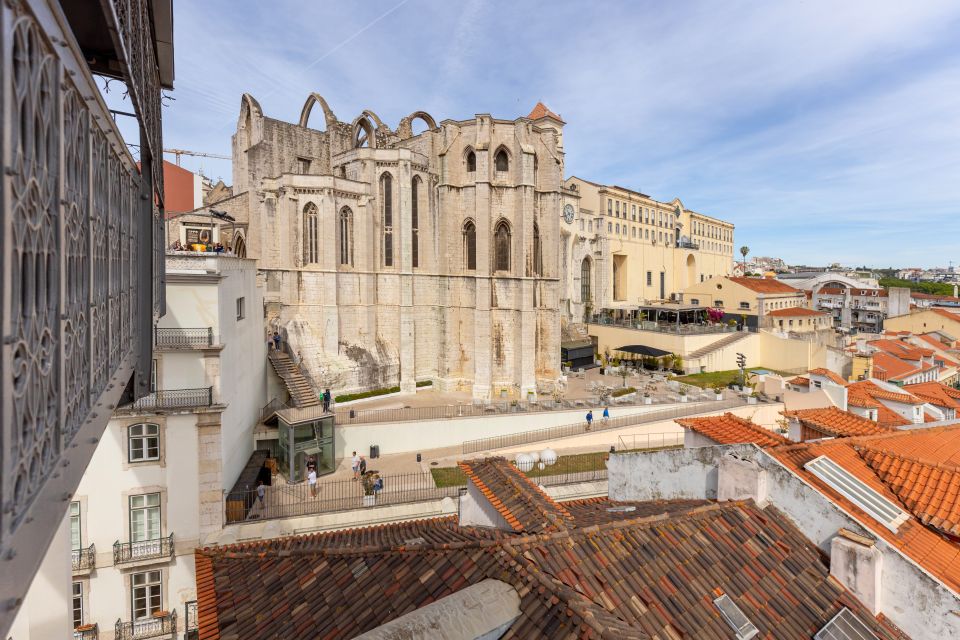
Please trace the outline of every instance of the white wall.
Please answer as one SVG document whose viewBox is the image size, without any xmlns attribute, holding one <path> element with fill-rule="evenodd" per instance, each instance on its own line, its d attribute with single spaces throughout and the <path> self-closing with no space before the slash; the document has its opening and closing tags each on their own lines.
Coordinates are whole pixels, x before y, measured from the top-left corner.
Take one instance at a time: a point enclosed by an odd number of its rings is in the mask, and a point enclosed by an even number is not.
<svg viewBox="0 0 960 640">
<path fill-rule="evenodd" d="M 59 526 L 44 558 L 28 589 L 8 635 L 9 640 L 44 640 L 48 638 L 69 638 L 73 628 L 72 619 L 72 607 L 69 514 L 67 514 Z M 10 579 L 5 577 L 0 572 L 0 579 Z"/>
</svg>

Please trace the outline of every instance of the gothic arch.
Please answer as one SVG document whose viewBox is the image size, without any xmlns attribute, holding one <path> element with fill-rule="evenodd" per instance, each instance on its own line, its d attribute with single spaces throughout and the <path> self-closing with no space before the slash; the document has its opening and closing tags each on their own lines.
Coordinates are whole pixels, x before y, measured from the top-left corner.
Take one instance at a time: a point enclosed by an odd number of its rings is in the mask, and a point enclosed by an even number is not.
<svg viewBox="0 0 960 640">
<path fill-rule="evenodd" d="M 493 235 L 493 271 L 507 272 L 511 270 L 512 260 L 512 228 L 509 222 L 504 218 L 500 218 L 494 226 Z"/>
<path fill-rule="evenodd" d="M 398 126 L 398 133 L 402 139 L 411 138 L 413 134 L 412 127 L 413 120 L 420 119 L 432 130 L 438 127 L 437 123 L 431 115 L 424 111 L 415 111 L 401 120 Z"/>
<path fill-rule="evenodd" d="M 240 231 L 237 231 L 234 238 L 233 243 L 233 251 L 236 257 L 241 258 L 246 258 L 246 244 L 245 239 L 243 235 Z"/>
<path fill-rule="evenodd" d="M 324 113 L 325 125 L 328 129 L 337 122 L 337 119 L 328 105 L 324 98 L 314 91 L 308 97 L 301 112 L 299 126 L 306 128 L 312 108 L 315 104 L 319 104 Z"/>
<path fill-rule="evenodd" d="M 377 129 L 383 128 L 389 130 L 389 129 L 375 113 L 372 110 L 366 109 L 361 112 L 361 117 L 366 117 L 372 119 L 376 125 Z"/>
<path fill-rule="evenodd" d="M 245 150 L 260 140 L 259 137 L 262 132 L 261 122 L 263 117 L 262 110 L 257 100 L 247 93 L 244 93 L 241 98 L 241 107 L 238 122 L 238 132 L 242 137 L 243 141 L 241 145 Z"/>
<path fill-rule="evenodd" d="M 358 117 L 352 122 L 353 140 L 353 148 L 359 148 L 365 145 L 371 148 L 376 148 L 376 129 L 371 121 L 371 117 L 365 113 Z"/>
<path fill-rule="evenodd" d="M 512 161 L 512 157 L 508 149 L 504 145 L 500 145 L 494 152 L 493 157 L 493 163 L 495 171 L 500 172 L 508 172 Z"/>
<path fill-rule="evenodd" d="M 476 171 L 477 163 L 475 150 L 470 145 L 464 148 L 463 158 L 464 170 L 468 173 L 472 173 Z"/>
</svg>

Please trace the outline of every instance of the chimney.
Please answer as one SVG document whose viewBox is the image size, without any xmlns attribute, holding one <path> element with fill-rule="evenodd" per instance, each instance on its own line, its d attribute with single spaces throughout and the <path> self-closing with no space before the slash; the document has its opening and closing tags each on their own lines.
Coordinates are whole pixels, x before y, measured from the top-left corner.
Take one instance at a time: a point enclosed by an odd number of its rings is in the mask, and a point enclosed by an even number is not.
<svg viewBox="0 0 960 640">
<path fill-rule="evenodd" d="M 848 590 L 868 609 L 875 615 L 880 614 L 882 607 L 881 597 L 882 553 L 875 547 L 875 540 L 841 528 L 831 541 L 830 560 L 830 574 Z"/>
<path fill-rule="evenodd" d="M 892 287 L 888 289 L 888 310 L 887 317 L 894 317 L 910 314 L 911 294 L 910 289 L 903 287 Z"/>
<path fill-rule="evenodd" d="M 756 461 L 741 458 L 729 453 L 720 458 L 718 469 L 718 478 L 717 501 L 752 499 L 760 507 L 766 504 L 768 492 L 767 481 L 767 471 L 761 467 Z"/>
</svg>

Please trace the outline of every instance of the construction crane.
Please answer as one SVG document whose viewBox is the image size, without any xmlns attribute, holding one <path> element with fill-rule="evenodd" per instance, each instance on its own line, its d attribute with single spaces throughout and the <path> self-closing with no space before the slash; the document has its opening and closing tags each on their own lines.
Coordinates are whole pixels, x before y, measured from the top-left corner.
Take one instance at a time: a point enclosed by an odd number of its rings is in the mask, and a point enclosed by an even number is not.
<svg viewBox="0 0 960 640">
<path fill-rule="evenodd" d="M 162 151 L 166 154 L 174 154 L 176 165 L 180 167 L 181 161 L 181 157 L 182 155 L 220 159 L 231 159 L 231 156 L 227 156 L 216 154 L 198 152 L 180 149 L 165 149 Z"/>
</svg>

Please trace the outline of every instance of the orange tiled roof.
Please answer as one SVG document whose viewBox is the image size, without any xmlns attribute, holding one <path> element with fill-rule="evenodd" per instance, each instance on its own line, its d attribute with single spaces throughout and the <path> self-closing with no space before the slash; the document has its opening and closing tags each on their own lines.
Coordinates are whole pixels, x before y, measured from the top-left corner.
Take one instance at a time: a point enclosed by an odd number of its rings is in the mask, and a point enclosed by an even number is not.
<svg viewBox="0 0 960 640">
<path fill-rule="evenodd" d="M 767 316 L 788 317 L 824 316 L 829 315 L 830 314 L 803 307 L 790 307 L 792 308 L 777 309 L 767 312 Z"/>
<path fill-rule="evenodd" d="M 949 319 L 955 322 L 960 323 L 960 315 L 952 312 L 946 309 L 933 307 L 935 308 L 929 309 L 937 314 Z"/>
<path fill-rule="evenodd" d="M 803 465 L 817 457 L 825 455 L 870 487 L 895 503 L 899 503 L 899 498 L 856 451 L 855 446 L 868 447 L 899 456 L 924 460 L 932 463 L 956 466 L 960 461 L 960 425 L 890 432 L 877 435 L 808 442 L 772 448 L 767 451 L 843 509 L 867 525 L 872 532 L 900 550 L 955 591 L 960 590 L 960 545 L 927 527 L 918 519 L 907 520 L 894 532 L 878 522 L 804 468 Z"/>
<path fill-rule="evenodd" d="M 882 370 L 885 374 L 887 380 L 898 380 L 920 372 L 922 369 L 914 365 L 909 362 L 884 351 L 879 351 L 872 354 L 873 366 Z"/>
<path fill-rule="evenodd" d="M 560 116 L 549 109 L 542 101 L 538 101 L 527 117 L 532 120 L 537 120 L 544 117 L 549 117 L 559 121 L 564 122 Z"/>
<path fill-rule="evenodd" d="M 913 345 L 900 340 L 884 339 L 869 341 L 868 344 L 873 347 L 901 358 L 920 361 L 922 357 L 928 357 L 934 355 L 934 351 L 930 349 Z"/>
<path fill-rule="evenodd" d="M 863 380 L 848 385 L 848 392 L 861 393 L 878 400 L 885 400 L 913 405 L 918 404 L 923 404 L 923 401 L 911 394 L 891 391 L 884 389 L 875 383 L 869 380 Z"/>
<path fill-rule="evenodd" d="M 809 371 L 809 374 L 825 377 L 833 382 L 842 386 L 847 386 L 847 381 L 831 370 L 824 368 L 817 368 Z"/>
<path fill-rule="evenodd" d="M 565 527 L 571 516 L 565 508 L 551 499 L 541 488 L 503 457 L 489 458 L 458 462 L 459 467 L 515 531 L 532 533 Z"/>
<path fill-rule="evenodd" d="M 782 412 L 784 416 L 795 418 L 808 427 L 829 436 L 840 437 L 866 435 L 888 432 L 889 430 L 873 421 L 835 407 L 802 409 Z"/>
<path fill-rule="evenodd" d="M 877 475 L 897 496 L 903 504 L 924 524 L 949 535 L 960 536 L 960 470 L 956 466 L 933 463 L 905 457 L 867 446 L 855 448 Z"/>
<path fill-rule="evenodd" d="M 848 391 L 847 402 L 849 406 L 853 406 L 863 408 L 877 408 L 881 405 L 871 397 L 865 393 L 857 391 Z"/>
<path fill-rule="evenodd" d="M 895 411 L 880 403 L 877 408 L 877 423 L 882 427 L 895 428 L 912 424 L 912 421 L 905 418 Z"/>
<path fill-rule="evenodd" d="M 801 291 L 777 280 L 771 278 L 735 277 L 727 277 L 732 282 L 736 283 L 758 293 L 792 293 L 799 294 Z"/>
<path fill-rule="evenodd" d="M 787 381 L 788 384 L 799 386 L 810 386 L 810 381 L 807 377 L 803 376 L 797 376 Z"/>
<path fill-rule="evenodd" d="M 754 443 L 762 447 L 774 446 L 790 443 L 788 439 L 748 420 L 728 412 L 723 415 L 680 419 L 674 420 L 677 424 L 701 434 L 720 444 L 731 444 Z"/>
<path fill-rule="evenodd" d="M 924 382 L 905 385 L 904 389 L 921 399 L 929 403 L 939 407 L 951 408 L 960 412 L 960 390 L 950 387 L 938 382 Z"/>
</svg>

